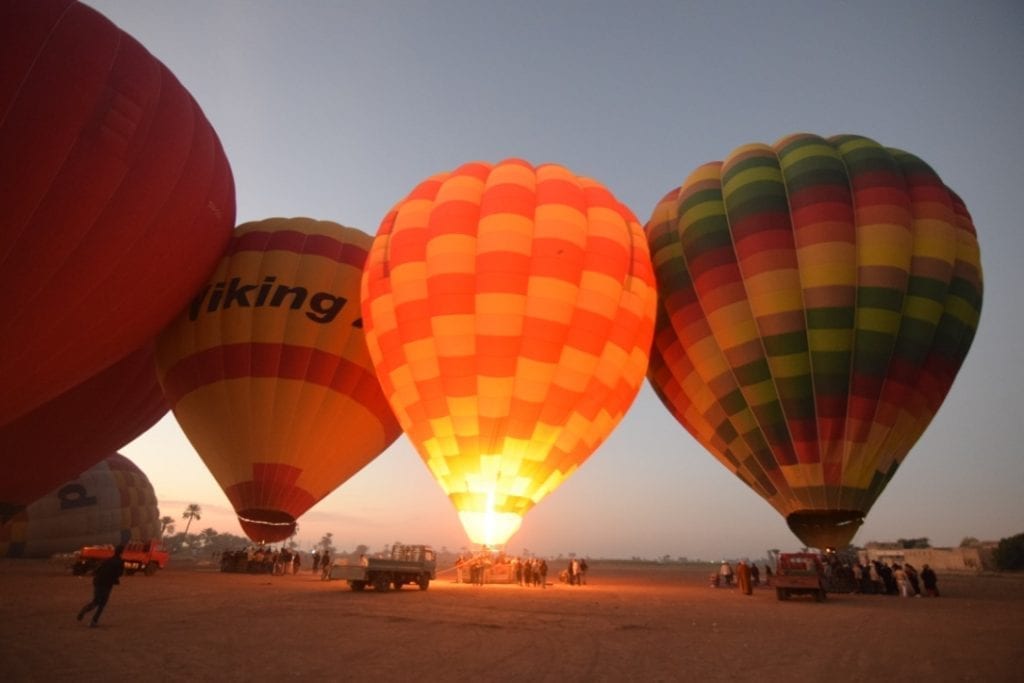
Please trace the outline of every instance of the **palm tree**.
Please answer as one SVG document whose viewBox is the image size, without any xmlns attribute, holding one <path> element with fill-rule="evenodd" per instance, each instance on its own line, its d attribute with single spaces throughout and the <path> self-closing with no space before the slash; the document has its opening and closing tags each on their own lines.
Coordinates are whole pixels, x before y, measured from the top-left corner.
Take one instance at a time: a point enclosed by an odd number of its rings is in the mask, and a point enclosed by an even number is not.
<svg viewBox="0 0 1024 683">
<path fill-rule="evenodd" d="M 169 516 L 164 516 L 160 518 L 161 529 L 160 533 L 161 537 L 166 536 L 173 535 L 175 529 L 174 526 L 174 519 Z"/>
<path fill-rule="evenodd" d="M 198 534 L 203 547 L 207 547 L 213 544 L 219 533 L 211 527 L 203 530 Z"/>
<path fill-rule="evenodd" d="M 188 505 L 181 518 L 188 520 L 184 533 L 186 537 L 191 523 L 194 519 L 197 521 L 201 519 L 201 509 L 199 505 L 193 503 Z"/>
<path fill-rule="evenodd" d="M 333 532 L 327 532 L 321 539 L 318 545 L 323 551 L 327 551 L 333 553 L 334 549 L 333 544 Z"/>
</svg>

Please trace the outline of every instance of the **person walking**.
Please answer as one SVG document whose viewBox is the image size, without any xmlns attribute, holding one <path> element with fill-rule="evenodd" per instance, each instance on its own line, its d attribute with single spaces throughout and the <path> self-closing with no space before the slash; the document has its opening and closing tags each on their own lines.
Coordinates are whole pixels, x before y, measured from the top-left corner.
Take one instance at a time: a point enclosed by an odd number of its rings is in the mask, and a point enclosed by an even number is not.
<svg viewBox="0 0 1024 683">
<path fill-rule="evenodd" d="M 114 553 L 111 557 L 104 560 L 94 572 L 93 581 L 93 597 L 91 601 L 81 608 L 77 615 L 77 620 L 82 621 L 86 614 L 95 610 L 89 626 L 94 628 L 98 626 L 99 620 L 109 599 L 113 586 L 119 584 L 119 579 L 124 573 L 124 563 L 122 557 L 124 545 L 117 545 L 114 549 Z"/>
</svg>

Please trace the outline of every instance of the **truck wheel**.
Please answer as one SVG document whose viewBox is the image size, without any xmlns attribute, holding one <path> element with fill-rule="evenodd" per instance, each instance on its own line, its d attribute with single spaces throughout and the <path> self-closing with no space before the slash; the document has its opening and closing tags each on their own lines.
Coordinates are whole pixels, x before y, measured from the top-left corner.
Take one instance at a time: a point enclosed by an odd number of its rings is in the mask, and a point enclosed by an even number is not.
<svg viewBox="0 0 1024 683">
<path fill-rule="evenodd" d="M 350 586 L 351 590 L 360 592 L 364 590 L 366 586 L 366 581 L 351 581 Z"/>
<path fill-rule="evenodd" d="M 781 601 L 788 600 L 790 596 L 787 590 L 782 588 L 777 588 L 777 599 Z"/>
<path fill-rule="evenodd" d="M 815 594 L 815 600 L 818 602 L 824 602 L 826 599 L 826 594 L 824 590 L 819 589 Z"/>
<path fill-rule="evenodd" d="M 144 572 L 146 576 L 153 576 L 157 571 L 159 567 L 156 562 L 151 562 L 146 565 Z"/>
<path fill-rule="evenodd" d="M 429 586 L 430 580 L 428 575 L 424 574 L 419 577 L 417 582 L 420 590 L 423 591 L 427 590 Z"/>
<path fill-rule="evenodd" d="M 401 590 L 403 583 L 400 579 L 395 579 L 392 583 L 393 590 L 397 590 L 395 591 Z"/>
<path fill-rule="evenodd" d="M 379 576 L 374 579 L 374 589 L 378 592 L 385 592 L 388 590 L 390 583 L 386 576 Z"/>
</svg>

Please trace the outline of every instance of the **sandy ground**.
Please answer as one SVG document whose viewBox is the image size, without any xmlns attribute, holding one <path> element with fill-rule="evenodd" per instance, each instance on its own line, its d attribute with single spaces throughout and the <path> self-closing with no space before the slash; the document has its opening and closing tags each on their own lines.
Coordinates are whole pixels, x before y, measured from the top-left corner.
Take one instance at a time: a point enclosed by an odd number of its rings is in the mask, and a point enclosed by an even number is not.
<svg viewBox="0 0 1024 683">
<path fill-rule="evenodd" d="M 903 599 L 883 596 L 833 595 L 822 605 L 804 597 L 781 603 L 764 587 L 747 597 L 732 589 L 709 588 L 705 571 L 667 566 L 593 562 L 586 587 L 549 584 L 546 589 L 491 585 L 480 587 L 453 583 L 451 573 L 441 575 L 425 593 L 412 586 L 385 594 L 352 592 L 340 581 L 322 582 L 309 573 L 282 577 L 220 573 L 211 569 L 172 567 L 152 577 L 126 575 L 114 591 L 100 628 L 91 629 L 74 619 L 77 609 L 91 598 L 91 578 L 74 576 L 49 561 L 0 560 L 0 677 L 5 681 L 132 679 L 152 681 L 302 679 L 306 681 L 364 680 L 369 681 L 701 681 L 710 680 L 809 681 L 1024 681 L 1024 575 L 940 576 L 941 599 Z"/>
</svg>

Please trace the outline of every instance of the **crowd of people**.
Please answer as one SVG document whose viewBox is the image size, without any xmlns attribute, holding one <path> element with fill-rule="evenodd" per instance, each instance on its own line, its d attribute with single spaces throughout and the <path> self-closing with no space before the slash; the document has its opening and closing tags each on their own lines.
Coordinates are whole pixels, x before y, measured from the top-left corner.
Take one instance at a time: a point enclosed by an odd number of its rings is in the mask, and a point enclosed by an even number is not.
<svg viewBox="0 0 1024 683">
<path fill-rule="evenodd" d="M 455 579 L 457 583 L 468 583 L 482 586 L 486 583 L 513 583 L 526 587 L 546 587 L 549 568 L 547 560 L 543 558 L 510 556 L 503 553 L 485 551 L 474 554 L 459 555 L 455 564 Z M 568 563 L 567 567 L 559 573 L 559 580 L 570 585 L 585 585 L 587 565 L 585 560 L 573 558 Z"/>
<path fill-rule="evenodd" d="M 884 562 L 879 560 L 844 562 L 832 555 L 824 557 L 823 566 L 825 587 L 831 592 L 847 592 L 908 597 L 939 597 L 936 573 L 928 564 L 924 564 L 919 572 L 911 563 Z M 771 586 L 773 574 L 771 567 L 765 563 L 763 574 L 756 564 L 749 564 L 743 560 L 738 563 L 736 571 L 728 561 L 723 561 L 718 570 L 710 574 L 710 586 L 715 587 L 732 587 L 739 582 L 737 577 L 744 572 L 748 574 L 750 586 Z"/>
<path fill-rule="evenodd" d="M 733 566 L 727 561 L 723 561 L 718 570 L 710 575 L 710 583 L 712 587 L 733 587 L 739 573 L 746 572 L 751 586 L 756 587 L 762 585 L 762 573 L 756 563 L 748 564 L 746 560 L 741 560 L 737 565 L 742 565 L 744 570 L 739 567 L 734 571 Z M 763 585 L 770 586 L 773 573 L 769 565 L 764 564 L 764 580 Z"/>
<path fill-rule="evenodd" d="M 920 572 L 910 563 L 899 564 L 895 562 L 889 563 L 875 560 L 864 563 L 856 563 L 850 567 L 855 588 L 854 592 L 869 594 L 898 595 L 902 597 L 939 597 L 936 572 L 927 564 L 923 564 Z"/>
<path fill-rule="evenodd" d="M 220 559 L 220 571 L 225 572 L 272 574 L 274 575 L 297 574 L 301 566 L 301 559 L 298 552 L 284 547 L 278 549 L 263 545 L 251 545 L 241 550 L 222 552 Z"/>
</svg>

